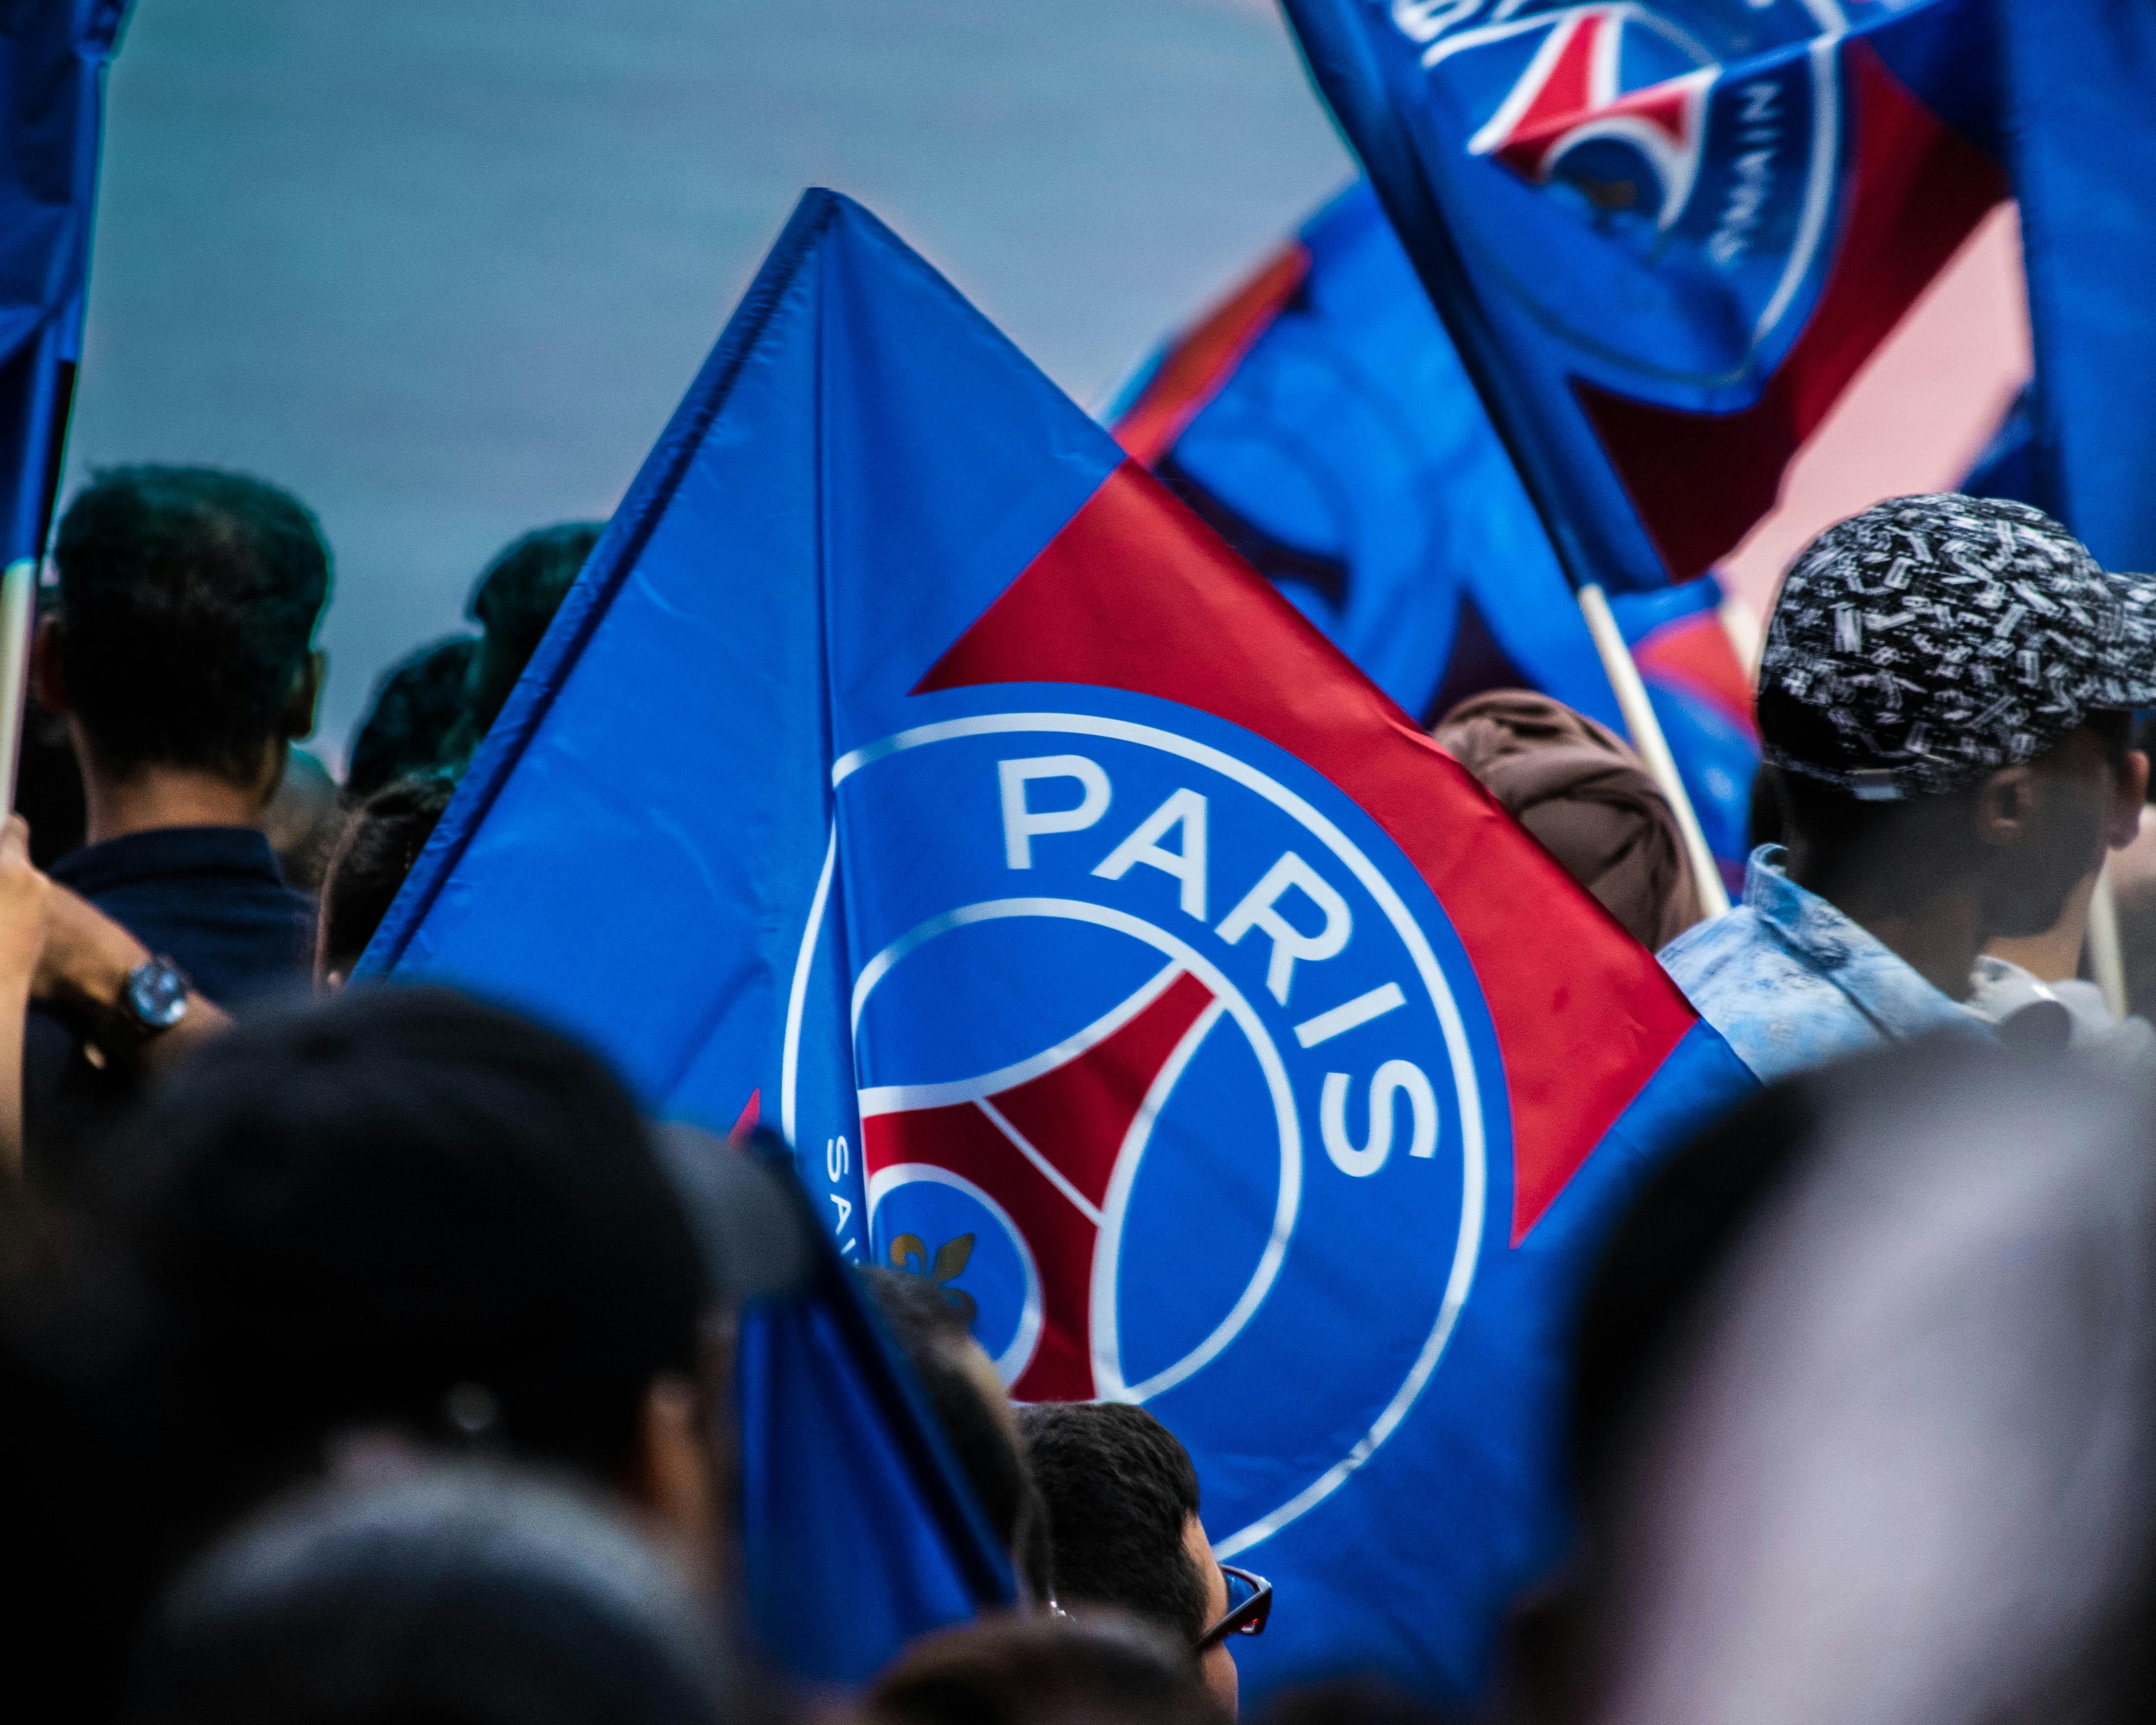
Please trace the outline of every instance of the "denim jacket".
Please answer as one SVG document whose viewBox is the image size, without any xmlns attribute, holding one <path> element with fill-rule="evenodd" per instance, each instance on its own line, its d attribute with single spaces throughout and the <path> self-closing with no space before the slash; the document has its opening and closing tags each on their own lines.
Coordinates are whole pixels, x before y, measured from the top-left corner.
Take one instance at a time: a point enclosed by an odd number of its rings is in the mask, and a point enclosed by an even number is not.
<svg viewBox="0 0 2156 1725">
<path fill-rule="evenodd" d="M 1743 902 L 1729 913 L 1693 927 L 1662 950 L 1660 960 L 1693 1004 L 1763 1083 L 1874 1046 L 1943 1030 L 1977 1038 L 1990 1035 L 1986 1021 L 1939 991 L 1897 955 L 1825 900 L 1794 884 L 1782 870 L 1780 847 L 1762 846 L 1749 860 Z"/>
</svg>

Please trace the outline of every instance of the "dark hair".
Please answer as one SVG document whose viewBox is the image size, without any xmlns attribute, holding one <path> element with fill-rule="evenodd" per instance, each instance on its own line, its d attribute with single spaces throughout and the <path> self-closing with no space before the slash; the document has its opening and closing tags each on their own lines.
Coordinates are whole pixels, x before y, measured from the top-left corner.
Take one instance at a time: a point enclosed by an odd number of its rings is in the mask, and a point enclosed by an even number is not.
<svg viewBox="0 0 2156 1725">
<path fill-rule="evenodd" d="M 386 1427 L 423 1439 L 483 1444 L 600 1480 L 617 1480 L 630 1464 L 649 1385 L 663 1373 L 693 1373 L 703 1289 L 696 1246 L 629 1096 L 598 1060 L 562 1036 L 444 989 L 383 986 L 245 1022 L 193 1055 L 104 1150 L 111 1204 L 161 1333 L 154 1380 L 180 1514 L 213 1520 L 317 1467 L 326 1442 L 342 1430 Z"/>
<path fill-rule="evenodd" d="M 1204 1686 L 1191 1654 L 1156 1628 L 1110 1613 L 1080 1613 L 1067 1617 L 1010 1616 L 950 1630 L 916 1644 L 879 1678 L 863 1710 L 872 1725 L 1222 1725 L 1224 1710 Z"/>
<path fill-rule="evenodd" d="M 486 631 L 467 676 L 467 708 L 444 743 L 444 757 L 459 769 L 471 758 L 505 706 L 603 531 L 603 523 L 578 521 L 558 524 L 526 533 L 499 554 L 483 573 L 472 597 L 470 613 Z"/>
<path fill-rule="evenodd" d="M 347 799 L 362 799 L 401 778 L 434 773 L 447 762 L 449 737 L 468 709 L 467 679 L 480 644 L 476 636 L 457 635 L 429 644 L 403 657 L 378 680 L 367 713 L 353 737 L 346 784 Z"/>
<path fill-rule="evenodd" d="M 470 602 L 470 613 L 492 639 L 511 648 L 521 665 L 535 651 L 560 605 L 603 534 L 603 522 L 568 521 L 526 532 L 499 553 L 481 575 Z"/>
<path fill-rule="evenodd" d="M 103 470 L 74 498 L 59 524 L 54 552 L 59 576 L 62 666 L 74 711 L 105 760 L 118 772 L 151 764 L 198 768 L 244 783 L 259 770 L 264 750 L 285 735 L 283 728 L 330 586 L 330 557 L 315 517 L 288 492 L 256 479 L 208 468 L 141 465 Z"/>
<path fill-rule="evenodd" d="M 372 796 L 352 819 L 325 871 L 320 908 L 321 952 L 326 968 L 347 975 L 377 932 L 454 793 L 454 786 L 442 778 L 400 781 Z"/>
<path fill-rule="evenodd" d="M 1018 1563 L 1035 1597 L 1045 1596 L 1050 1585 L 1045 1512 L 1020 1446 L 1011 1433 L 1009 1411 L 989 1405 L 975 1378 L 963 1366 L 956 1350 L 973 1342 L 969 1321 L 947 1294 L 926 1276 L 870 1265 L 856 1273 L 917 1377 L 992 1528 Z"/>
<path fill-rule="evenodd" d="M 615 1517 L 557 1486 L 489 1470 L 439 1467 L 371 1487 L 321 1490 L 280 1507 L 227 1538 L 187 1576 L 158 1614 L 137 1661 L 131 1717 L 143 1725 L 711 1725 L 742 1710 L 727 1682 L 710 1616 L 670 1567 Z"/>
<path fill-rule="evenodd" d="M 1019 1409 L 1029 1464 L 1049 1512 L 1056 1599 L 1065 1605 L 1078 1602 L 1116 1605 L 1171 1627 L 1193 1645 L 1205 1630 L 1206 1589 L 1184 1542 L 1188 1522 L 1199 1512 L 1199 1481 L 1184 1446 L 1152 1414 L 1137 1406 L 1110 1403 L 1036 1404 Z"/>
</svg>

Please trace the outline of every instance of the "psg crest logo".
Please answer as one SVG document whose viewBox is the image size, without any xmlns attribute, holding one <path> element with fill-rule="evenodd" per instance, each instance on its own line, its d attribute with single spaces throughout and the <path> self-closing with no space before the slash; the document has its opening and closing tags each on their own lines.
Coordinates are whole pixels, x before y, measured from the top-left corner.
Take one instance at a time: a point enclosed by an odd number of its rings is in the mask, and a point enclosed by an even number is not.
<svg viewBox="0 0 2156 1725">
<path fill-rule="evenodd" d="M 1665 0 L 1583 5 L 1557 0 L 1394 0 L 1392 23 L 1417 49 L 1435 104 L 1458 145 L 1494 165 L 1545 214 L 1600 240 L 1605 278 L 1610 248 L 1673 287 L 1720 297 L 1730 311 L 1717 341 L 1697 356 L 1698 371 L 1734 371 L 1801 317 L 1829 244 L 1844 121 L 1838 44 L 1854 18 L 1877 9 L 1877 0 Z M 1613 358 L 1640 360 L 1672 352 L 1656 298 L 1635 290 L 1641 337 Z M 1579 283 L 1514 283 L 1517 293 L 1556 323 Z M 1483 222 L 1522 219 L 1521 201 L 1494 191 Z M 1609 313 L 1612 281 L 1588 302 Z M 1600 326 L 1590 344 L 1607 348 L 1609 330 Z M 1486 266 L 1502 249 L 1477 246 Z"/>
<path fill-rule="evenodd" d="M 825 1146 L 830 1220 L 860 1255 L 932 1276 L 963 1306 L 1004 1381 L 1021 1399 L 1118 1399 L 1147 1403 L 1211 1462 L 1207 1511 L 1224 1554 L 1248 1548 L 1326 1497 L 1384 1440 L 1434 1373 L 1476 1271 L 1493 1173 L 1509 1162 L 1502 1067 L 1475 978 L 1433 895 L 1368 816 L 1317 773 L 1245 732 L 1167 702 L 1070 685 L 1018 685 L 925 697 L 927 723 L 849 754 L 836 765 L 834 856 L 803 950 L 786 1050 L 803 1150 Z M 1307 1458 L 1294 1487 L 1237 1486 L 1236 1454 Z M 843 1032 L 820 1054 L 815 1021 L 843 1014 Z"/>
</svg>

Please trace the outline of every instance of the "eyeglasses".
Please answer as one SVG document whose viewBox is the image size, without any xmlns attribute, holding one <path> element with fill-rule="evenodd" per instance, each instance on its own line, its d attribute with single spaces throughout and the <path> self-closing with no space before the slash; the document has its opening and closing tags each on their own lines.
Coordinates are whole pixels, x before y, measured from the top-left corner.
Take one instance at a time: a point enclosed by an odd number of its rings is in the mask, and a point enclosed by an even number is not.
<svg viewBox="0 0 2156 1725">
<path fill-rule="evenodd" d="M 1235 1635 L 1255 1635 L 1262 1634 L 1268 1622 L 1273 1600 L 1273 1586 L 1268 1580 L 1248 1571 L 1224 1563 L 1219 1566 L 1227 1586 L 1229 1609 L 1197 1641 L 1194 1651 L 1201 1655 Z"/>
</svg>

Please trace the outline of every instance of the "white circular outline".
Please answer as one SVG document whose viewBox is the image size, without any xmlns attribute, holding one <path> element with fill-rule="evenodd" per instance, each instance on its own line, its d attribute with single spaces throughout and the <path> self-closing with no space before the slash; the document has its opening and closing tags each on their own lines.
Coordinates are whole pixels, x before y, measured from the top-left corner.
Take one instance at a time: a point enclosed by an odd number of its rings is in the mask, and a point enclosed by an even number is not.
<svg viewBox="0 0 2156 1725">
<path fill-rule="evenodd" d="M 834 791 L 857 771 L 907 749 L 965 737 L 1027 732 L 1091 736 L 1149 747 L 1205 767 L 1270 800 L 1327 845 L 1378 903 L 1408 949 L 1440 1021 L 1460 1102 L 1463 1146 L 1460 1228 L 1440 1312 L 1417 1358 L 1392 1399 L 1348 1455 L 1284 1504 L 1214 1544 L 1216 1555 L 1229 1558 L 1255 1547 L 1331 1496 L 1396 1431 L 1432 1376 L 1471 1288 L 1487 1206 L 1487 1154 L 1481 1095 L 1460 1012 L 1428 940 L 1388 880 L 1333 823 L 1303 798 L 1258 770 L 1217 749 L 1151 726 L 1082 714 L 1012 712 L 940 721 L 912 727 L 850 752 L 832 765 Z M 837 839 L 834 808 L 829 850 L 796 960 L 782 1057 L 788 1080 L 796 1070 L 807 978 L 825 914 Z M 794 1101 L 790 1081 L 782 1101 L 790 1127 Z"/>
<path fill-rule="evenodd" d="M 1304 1180 L 1300 1111 L 1277 1045 L 1248 999 L 1213 963 L 1178 937 L 1126 912 L 1086 901 L 1040 897 L 984 901 L 937 914 L 898 937 L 862 968 L 852 1011 L 856 1029 L 869 996 L 901 960 L 942 933 L 973 924 L 1029 916 L 1059 918 L 1109 928 L 1152 947 L 1211 989 L 1217 1007 L 1235 1018 L 1258 1061 L 1274 1106 L 1280 1146 L 1281 1179 L 1272 1227 L 1253 1275 L 1228 1313 L 1198 1347 L 1134 1387 L 1122 1378 L 1115 1298 L 1123 1216 L 1154 1117 L 1202 1039 L 1188 1032 L 1156 1081 L 1125 1139 L 1101 1211 L 1089 1301 L 1093 1343 L 1091 1359 L 1100 1399 L 1142 1403 L 1204 1369 L 1245 1328 L 1270 1291 L 1292 1241 Z M 1209 1010 L 1198 1022 L 1209 1028 L 1215 1014 Z"/>
<path fill-rule="evenodd" d="M 1005 1210 L 976 1183 L 941 1166 L 921 1163 L 895 1163 L 878 1171 L 867 1185 L 867 1231 L 873 1240 L 875 1212 L 891 1189 L 915 1183 L 936 1183 L 965 1194 L 988 1212 L 1016 1250 L 1025 1279 L 1025 1290 L 1018 1326 L 1011 1343 L 993 1361 L 1000 1380 L 1007 1389 L 1024 1371 L 1037 1346 L 1044 1320 L 1044 1303 L 1038 1268 L 1029 1242 Z"/>
</svg>

